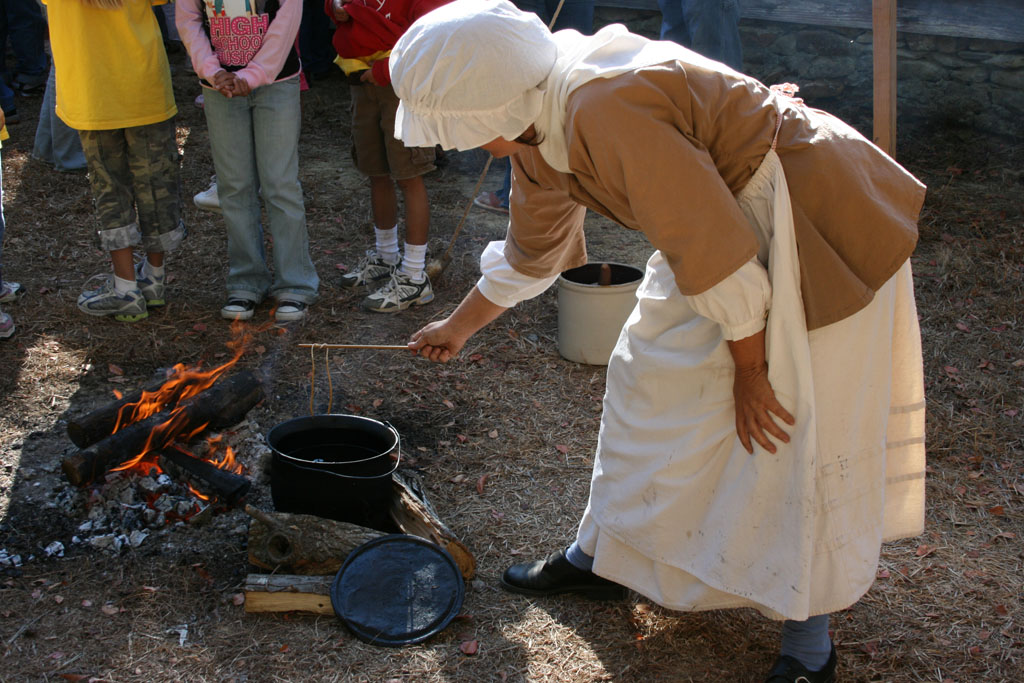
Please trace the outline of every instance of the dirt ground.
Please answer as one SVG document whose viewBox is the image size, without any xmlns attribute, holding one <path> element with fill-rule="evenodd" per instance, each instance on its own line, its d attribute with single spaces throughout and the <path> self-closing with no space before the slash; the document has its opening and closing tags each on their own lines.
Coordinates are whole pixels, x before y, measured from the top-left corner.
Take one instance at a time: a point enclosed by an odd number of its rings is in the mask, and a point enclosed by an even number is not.
<svg viewBox="0 0 1024 683">
<path fill-rule="evenodd" d="M 440 517 L 477 557 L 478 576 L 468 584 L 461 615 L 445 631 L 421 645 L 391 650 L 360 643 L 333 617 L 246 614 L 238 599 L 248 566 L 244 513 L 221 510 L 209 524 L 173 526 L 117 554 L 73 542 L 88 507 L 89 492 L 68 490 L 59 461 L 75 450 L 66 435 L 66 421 L 109 400 L 114 390 L 136 388 L 175 362 L 215 364 L 225 359 L 232 331 L 217 315 L 223 299 L 225 241 L 219 215 L 197 211 L 187 199 L 207 186 L 212 168 L 203 113 L 192 103 L 200 88 L 173 55 L 188 240 L 169 260 L 169 305 L 142 323 L 126 324 L 84 317 L 74 303 L 85 279 L 110 268 L 96 244 L 86 175 L 57 173 L 29 157 L 39 98 L 21 100 L 22 119 L 3 148 L 4 210 L 8 221 L 3 275 L 27 285 L 28 297 L 7 307 L 19 329 L 0 349 L 0 553 L 21 556 L 21 566 L 0 568 L 0 681 L 759 681 L 776 654 L 778 626 L 749 611 L 680 614 L 664 610 L 636 596 L 622 603 L 601 603 L 569 598 L 534 601 L 502 592 L 497 581 L 506 564 L 549 552 L 570 540 L 586 499 L 604 384 L 604 368 L 571 363 L 558 356 L 555 290 L 515 309 L 472 339 L 459 360 L 443 367 L 391 351 L 336 351 L 325 361 L 295 346 L 307 342 L 402 344 L 418 327 L 451 311 L 477 277 L 477 257 L 486 243 L 504 235 L 503 219 L 476 209 L 470 213 L 434 302 L 393 317 L 367 313 L 357 306 L 362 294 L 340 290 L 337 278 L 369 247 L 368 185 L 350 169 L 347 94 L 340 80 L 319 81 L 304 95 L 301 169 L 313 257 L 322 280 L 320 300 L 305 323 L 285 332 L 252 324 L 257 337 L 240 363 L 267 373 L 268 398 L 250 413 L 244 428 L 258 434 L 287 419 L 332 408 L 392 422 L 403 437 L 404 467 L 419 474 Z M 1024 332 L 1020 303 L 1024 296 L 1023 143 L 979 137 L 966 129 L 904 133 L 898 158 L 930 187 L 914 263 L 928 387 L 929 501 L 925 535 L 884 546 L 877 583 L 859 604 L 834 616 L 832 624 L 844 681 L 1020 681 L 1024 676 L 1021 576 Z M 427 178 L 433 213 L 433 256 L 440 254 L 463 214 L 485 159 L 482 153 L 447 154 L 445 166 Z M 586 227 L 591 259 L 642 265 L 651 251 L 643 238 L 593 216 Z M 249 502 L 270 508 L 269 492 L 260 471 L 248 471 L 255 484 Z M 46 555 L 54 540 L 65 545 L 63 556 Z M 69 510 L 55 501 L 70 496 L 82 504 Z M 266 303 L 254 323 L 270 320 Z"/>
</svg>

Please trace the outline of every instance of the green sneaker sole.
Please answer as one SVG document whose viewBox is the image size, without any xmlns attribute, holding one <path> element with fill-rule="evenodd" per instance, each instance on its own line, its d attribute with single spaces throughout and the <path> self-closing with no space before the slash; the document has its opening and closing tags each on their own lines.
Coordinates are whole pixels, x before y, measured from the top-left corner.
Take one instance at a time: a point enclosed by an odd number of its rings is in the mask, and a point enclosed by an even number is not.
<svg viewBox="0 0 1024 683">
<path fill-rule="evenodd" d="M 142 320 L 148 317 L 148 312 L 144 312 L 139 314 L 116 314 L 113 316 L 114 320 L 121 322 L 137 322 Z"/>
</svg>

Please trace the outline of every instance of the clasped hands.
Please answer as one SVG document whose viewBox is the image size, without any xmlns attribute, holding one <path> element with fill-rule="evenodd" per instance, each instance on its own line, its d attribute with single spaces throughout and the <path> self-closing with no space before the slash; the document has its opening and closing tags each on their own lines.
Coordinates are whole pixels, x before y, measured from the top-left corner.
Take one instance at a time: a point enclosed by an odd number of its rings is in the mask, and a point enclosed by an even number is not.
<svg viewBox="0 0 1024 683">
<path fill-rule="evenodd" d="M 251 93 L 251 88 L 245 79 L 231 72 L 224 70 L 220 70 L 211 78 L 211 85 L 226 97 L 244 97 Z"/>
</svg>

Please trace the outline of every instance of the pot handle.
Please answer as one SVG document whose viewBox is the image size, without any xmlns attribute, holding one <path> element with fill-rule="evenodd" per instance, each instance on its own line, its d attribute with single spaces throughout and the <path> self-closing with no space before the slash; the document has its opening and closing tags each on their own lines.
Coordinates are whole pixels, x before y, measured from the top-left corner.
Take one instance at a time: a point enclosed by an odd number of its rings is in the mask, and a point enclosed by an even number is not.
<svg viewBox="0 0 1024 683">
<path fill-rule="evenodd" d="M 327 475 L 344 480 L 371 480 L 383 475 L 371 476 L 354 476 L 337 473 L 329 470 L 306 467 L 292 461 L 288 466 L 317 475 Z M 399 457 L 394 460 L 394 464 L 391 470 L 385 474 L 393 474 L 397 469 L 400 459 L 400 451 L 398 452 Z"/>
<path fill-rule="evenodd" d="M 396 439 L 396 447 L 398 454 L 398 459 L 400 462 L 401 456 L 401 437 L 398 431 L 390 422 L 386 421 L 381 421 L 394 435 Z"/>
</svg>

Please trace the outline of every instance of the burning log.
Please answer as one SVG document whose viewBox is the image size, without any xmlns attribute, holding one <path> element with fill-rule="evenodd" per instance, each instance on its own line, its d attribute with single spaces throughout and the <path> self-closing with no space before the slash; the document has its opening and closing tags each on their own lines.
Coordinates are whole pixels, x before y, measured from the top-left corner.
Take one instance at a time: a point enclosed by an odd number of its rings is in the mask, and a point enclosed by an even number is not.
<svg viewBox="0 0 1024 683">
<path fill-rule="evenodd" d="M 244 588 L 245 598 L 245 612 L 250 613 L 298 611 L 327 615 L 334 615 L 330 594 L 330 588 L 334 575 L 320 576 L 248 574 Z"/>
<path fill-rule="evenodd" d="M 62 469 L 71 484 L 81 486 L 104 474 L 110 469 L 142 455 L 162 449 L 177 439 L 187 439 L 204 429 L 221 429 L 238 423 L 250 409 L 263 398 L 263 385 L 251 371 L 245 370 L 218 382 L 194 396 L 181 402 L 172 410 L 162 412 L 127 426 L 63 460 Z"/>
<path fill-rule="evenodd" d="M 176 478 L 185 478 L 194 488 L 212 493 L 229 506 L 235 506 L 246 496 L 251 487 L 251 482 L 244 476 L 221 468 L 208 461 L 202 460 L 173 445 L 161 451 L 158 459 L 161 469 Z"/>
<path fill-rule="evenodd" d="M 80 448 L 85 448 L 112 434 L 118 426 L 128 421 L 128 414 L 133 406 L 146 398 L 155 396 L 167 382 L 167 377 L 149 384 L 141 389 L 129 393 L 84 415 L 68 420 L 67 433 L 72 442 Z M 159 397 L 161 410 L 176 403 L 188 385 L 182 381 Z"/>
</svg>

